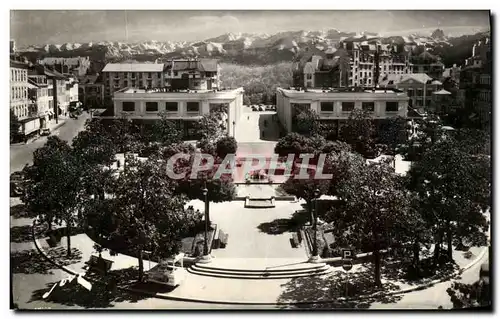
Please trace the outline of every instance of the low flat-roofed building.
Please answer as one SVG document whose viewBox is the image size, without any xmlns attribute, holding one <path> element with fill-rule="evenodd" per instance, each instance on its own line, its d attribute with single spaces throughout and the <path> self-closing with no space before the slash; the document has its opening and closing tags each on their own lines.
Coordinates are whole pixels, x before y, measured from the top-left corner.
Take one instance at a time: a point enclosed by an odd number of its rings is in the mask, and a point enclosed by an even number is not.
<svg viewBox="0 0 500 319">
<path fill-rule="evenodd" d="M 153 89 L 149 90 L 132 88 L 126 88 L 114 93 L 113 98 L 113 112 L 107 111 L 100 116 L 102 118 L 127 118 L 145 124 L 149 124 L 161 118 L 162 113 L 166 114 L 169 118 L 176 122 L 183 131 L 186 137 L 193 136 L 194 123 L 201 119 L 203 115 L 209 114 L 212 109 L 224 109 L 226 114 L 224 121 L 226 123 L 227 133 L 230 136 L 234 136 L 236 126 L 243 110 L 243 88 L 223 90 L 199 90 L 195 91 L 189 90 L 171 92 L 165 89 Z"/>
<path fill-rule="evenodd" d="M 348 119 L 351 112 L 355 109 L 361 109 L 370 112 L 375 120 L 380 120 L 398 116 L 407 117 L 408 105 L 408 97 L 406 93 L 393 89 L 346 89 L 330 90 L 310 89 L 306 91 L 300 90 L 277 88 L 277 113 L 281 123 L 287 132 L 293 132 L 293 122 L 296 114 L 302 110 L 308 108 L 314 111 L 319 115 L 320 121 L 327 123 L 338 128 Z"/>
</svg>

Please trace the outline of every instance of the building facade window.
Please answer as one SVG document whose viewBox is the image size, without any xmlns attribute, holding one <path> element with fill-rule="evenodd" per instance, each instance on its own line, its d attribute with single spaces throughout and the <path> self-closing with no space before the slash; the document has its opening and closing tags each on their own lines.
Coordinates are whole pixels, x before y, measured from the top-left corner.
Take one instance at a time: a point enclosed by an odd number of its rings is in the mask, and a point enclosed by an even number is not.
<svg viewBox="0 0 500 319">
<path fill-rule="evenodd" d="M 122 106 L 122 110 L 125 112 L 134 112 L 135 110 L 135 102 L 123 102 Z"/>
<path fill-rule="evenodd" d="M 320 107 L 321 112 L 333 112 L 334 110 L 334 103 L 332 102 L 321 102 Z"/>
<path fill-rule="evenodd" d="M 199 112 L 199 102 L 187 102 L 187 112 Z"/>
<path fill-rule="evenodd" d="M 355 104 L 354 102 L 342 102 L 342 112 L 350 112 L 354 110 Z"/>
<path fill-rule="evenodd" d="M 146 102 L 146 112 L 158 112 L 158 102 Z"/>
<path fill-rule="evenodd" d="M 397 112 L 399 109 L 399 103 L 397 102 L 386 102 L 386 112 Z"/>
<path fill-rule="evenodd" d="M 374 102 L 362 102 L 362 109 L 363 111 L 374 112 L 374 108 L 375 108 Z"/>
<path fill-rule="evenodd" d="M 169 112 L 178 112 L 178 103 L 176 102 L 166 102 L 166 111 Z"/>
</svg>

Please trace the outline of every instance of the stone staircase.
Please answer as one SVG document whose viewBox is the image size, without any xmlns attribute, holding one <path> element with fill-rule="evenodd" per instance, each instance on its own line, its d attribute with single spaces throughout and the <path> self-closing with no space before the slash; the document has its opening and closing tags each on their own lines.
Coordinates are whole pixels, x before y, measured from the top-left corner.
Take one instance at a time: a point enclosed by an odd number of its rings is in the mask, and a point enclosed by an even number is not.
<svg viewBox="0 0 500 319">
<path fill-rule="evenodd" d="M 281 265 L 273 265 L 274 259 L 262 259 L 254 258 L 231 260 L 225 258 L 221 259 L 213 259 L 211 263 L 206 264 L 198 263 L 188 268 L 188 271 L 193 274 L 204 276 L 235 279 L 283 279 L 303 277 L 320 276 L 329 274 L 334 269 L 325 263 L 310 263 L 306 262 L 286 263 L 281 263 Z"/>
</svg>

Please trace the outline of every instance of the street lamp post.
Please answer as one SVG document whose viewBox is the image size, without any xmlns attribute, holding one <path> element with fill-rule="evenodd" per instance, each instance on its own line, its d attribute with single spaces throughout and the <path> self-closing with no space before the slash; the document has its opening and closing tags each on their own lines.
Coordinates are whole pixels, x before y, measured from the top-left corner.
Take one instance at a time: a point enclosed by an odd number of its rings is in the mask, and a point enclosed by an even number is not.
<svg viewBox="0 0 500 319">
<path fill-rule="evenodd" d="M 205 187 L 202 191 L 204 196 L 205 202 L 205 227 L 204 246 L 203 255 L 200 261 L 201 262 L 205 263 L 209 263 L 211 260 L 208 247 L 208 233 L 210 224 L 209 213 L 208 188 L 207 190 L 206 185 Z"/>
<path fill-rule="evenodd" d="M 314 193 L 314 198 L 315 196 L 314 203 L 313 224 L 313 237 L 314 235 L 313 244 L 313 250 L 312 255 L 310 259 L 310 262 L 319 262 L 320 258 L 318 253 L 317 232 L 317 217 L 318 205 L 318 201 L 320 194 L 320 193 L 319 189 L 316 189 Z"/>
</svg>

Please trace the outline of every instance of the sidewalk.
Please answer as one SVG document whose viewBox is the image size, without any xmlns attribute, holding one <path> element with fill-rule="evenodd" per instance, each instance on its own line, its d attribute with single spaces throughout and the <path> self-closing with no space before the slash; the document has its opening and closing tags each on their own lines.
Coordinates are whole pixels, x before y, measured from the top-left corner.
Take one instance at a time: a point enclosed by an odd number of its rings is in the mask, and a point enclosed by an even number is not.
<svg viewBox="0 0 500 319">
<path fill-rule="evenodd" d="M 62 126 L 66 124 L 69 119 L 69 117 L 67 117 L 61 116 L 59 119 L 57 124 L 56 125 L 55 121 L 48 123 L 47 128 L 49 128 L 52 134 L 58 129 Z M 11 142 L 10 146 L 20 146 L 28 144 L 33 142 L 41 138 L 43 136 L 37 135 L 24 142 L 12 143 Z"/>
</svg>

